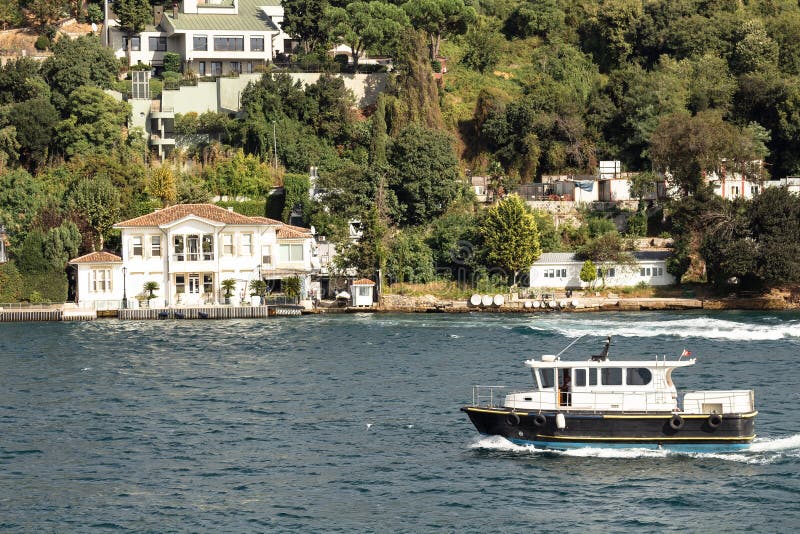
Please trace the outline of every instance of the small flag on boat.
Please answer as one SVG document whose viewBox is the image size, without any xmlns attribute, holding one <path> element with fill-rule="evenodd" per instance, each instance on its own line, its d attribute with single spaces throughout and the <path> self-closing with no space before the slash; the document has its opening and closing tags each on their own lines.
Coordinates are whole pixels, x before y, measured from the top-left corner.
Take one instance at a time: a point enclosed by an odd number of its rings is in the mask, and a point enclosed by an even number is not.
<svg viewBox="0 0 800 534">
<path fill-rule="evenodd" d="M 687 350 L 684 348 L 682 352 L 680 358 L 690 356 L 692 355 L 692 352 Z"/>
</svg>

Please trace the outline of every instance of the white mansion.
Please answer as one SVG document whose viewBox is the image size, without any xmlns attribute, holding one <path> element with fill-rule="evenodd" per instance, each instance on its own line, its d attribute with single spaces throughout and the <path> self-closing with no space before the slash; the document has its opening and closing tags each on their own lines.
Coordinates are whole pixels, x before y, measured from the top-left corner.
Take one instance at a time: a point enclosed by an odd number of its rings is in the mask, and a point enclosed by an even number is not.
<svg viewBox="0 0 800 534">
<path fill-rule="evenodd" d="M 301 292 L 306 295 L 311 289 L 311 275 L 321 271 L 314 238 L 310 230 L 263 217 L 248 217 L 211 204 L 185 204 L 171 206 L 133 219 L 117 223 L 114 227 L 121 230 L 122 257 L 106 252 L 94 252 L 69 261 L 77 270 L 77 302 L 81 308 L 117 308 L 124 297 L 128 307 L 138 306 L 146 282 L 154 282 L 159 285 L 150 307 L 213 304 L 225 303 L 225 297 L 221 282 L 231 278 L 237 283 L 231 302 L 235 304 L 249 300 L 251 280 L 278 281 L 293 275 L 301 278 Z"/>
</svg>

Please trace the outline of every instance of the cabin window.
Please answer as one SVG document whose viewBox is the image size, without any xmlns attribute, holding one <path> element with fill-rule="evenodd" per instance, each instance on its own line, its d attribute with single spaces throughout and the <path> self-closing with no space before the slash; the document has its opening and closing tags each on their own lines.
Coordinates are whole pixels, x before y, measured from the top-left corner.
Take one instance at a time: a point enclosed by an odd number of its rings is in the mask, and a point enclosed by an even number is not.
<svg viewBox="0 0 800 534">
<path fill-rule="evenodd" d="M 596 386 L 598 382 L 597 381 L 597 377 L 598 369 L 590 369 L 589 372 L 589 385 L 592 386 Z"/>
<path fill-rule="evenodd" d="M 587 382 L 587 369 L 573 369 L 573 382 L 576 387 L 585 387 Z"/>
<path fill-rule="evenodd" d="M 642 386 L 646 385 L 650 383 L 652 379 L 652 374 L 650 370 L 646 368 L 630 368 L 626 370 L 627 374 L 626 381 L 627 385 L 633 385 Z"/>
<path fill-rule="evenodd" d="M 622 368 L 602 368 L 601 371 L 601 379 L 602 385 L 615 386 L 622 386 Z"/>
<path fill-rule="evenodd" d="M 546 389 L 554 387 L 554 369 L 541 369 L 540 374 L 541 379 L 540 381 L 542 389 Z"/>
</svg>

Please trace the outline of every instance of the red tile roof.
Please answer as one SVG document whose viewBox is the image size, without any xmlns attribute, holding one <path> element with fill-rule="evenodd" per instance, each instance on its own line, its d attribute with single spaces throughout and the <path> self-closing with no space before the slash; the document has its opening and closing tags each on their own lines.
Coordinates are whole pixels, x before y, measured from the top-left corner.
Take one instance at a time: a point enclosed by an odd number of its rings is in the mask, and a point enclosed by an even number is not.
<svg viewBox="0 0 800 534">
<path fill-rule="evenodd" d="M 278 239 L 285 238 L 307 238 L 312 236 L 309 229 L 307 229 L 290 225 L 283 225 L 277 229 L 276 234 Z"/>
<path fill-rule="evenodd" d="M 251 219 L 252 219 L 263 224 L 274 225 L 284 225 L 284 223 L 278 220 L 273 219 L 265 217 L 251 217 Z"/>
<path fill-rule="evenodd" d="M 375 284 L 376 283 L 371 280 L 367 279 L 363 278 L 365 279 L 360 279 L 353 282 L 352 285 L 361 285 L 368 286 L 366 285 L 374 286 Z"/>
<path fill-rule="evenodd" d="M 93 252 L 73 259 L 69 261 L 70 264 L 87 263 L 122 263 L 122 258 L 114 254 L 104 251 L 99 252 Z"/>
<path fill-rule="evenodd" d="M 179 204 L 115 224 L 116 228 L 125 227 L 160 226 L 179 220 L 191 215 L 217 222 L 234 225 L 246 225 L 263 224 L 262 218 L 251 218 L 212 204 Z"/>
</svg>

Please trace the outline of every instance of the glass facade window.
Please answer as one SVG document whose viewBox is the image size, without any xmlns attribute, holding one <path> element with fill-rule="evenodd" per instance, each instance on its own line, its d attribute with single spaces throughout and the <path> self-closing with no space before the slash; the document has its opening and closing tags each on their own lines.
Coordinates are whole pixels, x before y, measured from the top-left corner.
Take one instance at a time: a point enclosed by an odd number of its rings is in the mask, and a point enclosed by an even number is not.
<svg viewBox="0 0 800 534">
<path fill-rule="evenodd" d="M 303 244 L 280 244 L 280 262 L 292 262 L 303 261 L 304 257 L 303 252 Z"/>
<path fill-rule="evenodd" d="M 205 35 L 193 35 L 193 51 L 208 51 L 208 37 Z"/>
<path fill-rule="evenodd" d="M 149 39 L 149 51 L 167 51 L 167 41 L 166 37 L 154 37 L 150 36 Z"/>
<path fill-rule="evenodd" d="M 134 36 L 130 38 L 131 51 L 141 51 L 141 40 L 140 36 Z M 128 42 L 129 40 L 127 36 L 123 36 L 123 41 L 122 39 L 123 46 L 123 50 L 128 50 Z"/>
<path fill-rule="evenodd" d="M 244 51 L 244 38 L 240 36 L 236 37 L 214 37 L 214 51 Z"/>
<path fill-rule="evenodd" d="M 264 52 L 264 37 L 250 37 L 250 50 L 253 51 Z"/>
</svg>

